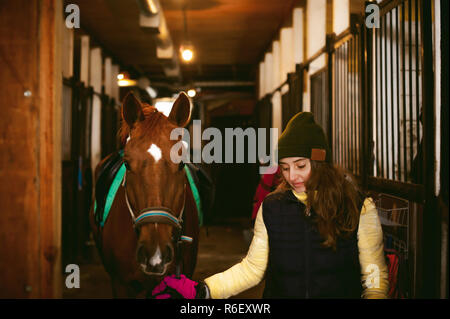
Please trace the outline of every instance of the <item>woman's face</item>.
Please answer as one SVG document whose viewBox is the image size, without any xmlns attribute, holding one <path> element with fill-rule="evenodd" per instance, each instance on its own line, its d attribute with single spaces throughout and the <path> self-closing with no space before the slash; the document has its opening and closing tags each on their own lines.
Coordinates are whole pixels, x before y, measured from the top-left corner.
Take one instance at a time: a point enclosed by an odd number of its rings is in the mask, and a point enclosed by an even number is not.
<svg viewBox="0 0 450 319">
<path fill-rule="evenodd" d="M 298 193 L 306 191 L 305 183 L 309 179 L 311 171 L 311 164 L 309 158 L 297 157 L 288 157 L 280 160 L 279 164 L 284 178 L 292 188 Z"/>
</svg>

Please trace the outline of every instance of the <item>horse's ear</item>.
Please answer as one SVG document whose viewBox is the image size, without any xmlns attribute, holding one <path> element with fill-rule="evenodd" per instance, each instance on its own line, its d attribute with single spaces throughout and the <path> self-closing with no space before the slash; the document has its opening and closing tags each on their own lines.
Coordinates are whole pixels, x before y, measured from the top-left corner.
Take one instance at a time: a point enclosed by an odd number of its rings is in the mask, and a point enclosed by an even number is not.
<svg viewBox="0 0 450 319">
<path fill-rule="evenodd" d="M 132 92 L 128 92 L 123 101 L 122 114 L 123 119 L 125 120 L 130 128 L 134 126 L 134 125 L 137 121 L 141 121 L 145 119 L 140 101 L 136 98 Z"/>
<path fill-rule="evenodd" d="M 184 92 L 181 92 L 174 103 L 168 118 L 179 127 L 184 127 L 189 123 L 191 110 L 190 104 L 190 100 Z"/>
</svg>

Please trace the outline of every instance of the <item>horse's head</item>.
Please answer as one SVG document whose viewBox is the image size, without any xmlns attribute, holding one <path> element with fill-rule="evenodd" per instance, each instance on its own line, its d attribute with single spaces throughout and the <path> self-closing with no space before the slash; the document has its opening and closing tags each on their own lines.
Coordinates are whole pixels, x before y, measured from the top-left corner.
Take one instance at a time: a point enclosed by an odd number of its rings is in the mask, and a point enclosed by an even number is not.
<svg viewBox="0 0 450 319">
<path fill-rule="evenodd" d="M 174 163 L 171 159 L 171 152 L 176 141 L 170 139 L 170 132 L 177 127 L 184 127 L 190 119 L 190 102 L 185 94 L 181 93 L 175 102 L 168 117 L 159 112 L 155 108 L 148 105 L 142 105 L 131 93 L 126 96 L 123 103 L 122 114 L 123 119 L 122 134 L 127 140 L 124 150 L 124 161 L 127 169 L 125 179 L 125 190 L 128 208 L 134 217 L 138 240 L 136 250 L 137 261 L 143 272 L 150 275 L 166 275 L 169 266 L 174 262 L 175 248 L 174 243 L 180 231 L 173 217 L 178 218 L 183 211 L 186 193 L 186 179 L 182 163 Z"/>
</svg>

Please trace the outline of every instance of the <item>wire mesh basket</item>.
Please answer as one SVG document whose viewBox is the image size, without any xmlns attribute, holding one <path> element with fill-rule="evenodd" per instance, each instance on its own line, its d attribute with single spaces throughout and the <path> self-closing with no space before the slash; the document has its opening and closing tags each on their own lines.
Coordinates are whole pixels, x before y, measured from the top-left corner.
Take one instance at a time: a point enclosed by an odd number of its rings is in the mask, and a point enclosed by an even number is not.
<svg viewBox="0 0 450 319">
<path fill-rule="evenodd" d="M 409 229 L 409 213 L 410 211 L 409 202 L 403 199 L 390 195 L 384 194 L 380 194 L 375 201 L 375 204 L 377 208 L 380 221 L 383 229 L 384 243 L 386 249 L 393 249 L 402 254 L 406 260 L 408 257 Z"/>
</svg>

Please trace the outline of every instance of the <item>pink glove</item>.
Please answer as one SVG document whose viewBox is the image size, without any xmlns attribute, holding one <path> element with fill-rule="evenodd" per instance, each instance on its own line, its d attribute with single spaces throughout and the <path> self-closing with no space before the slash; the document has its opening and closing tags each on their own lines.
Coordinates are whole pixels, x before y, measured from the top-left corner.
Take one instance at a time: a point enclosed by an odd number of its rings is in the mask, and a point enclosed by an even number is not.
<svg viewBox="0 0 450 319">
<path fill-rule="evenodd" d="M 167 299 L 175 297 L 169 292 L 175 290 L 179 294 L 185 299 L 195 299 L 197 294 L 196 285 L 197 287 L 198 283 L 194 281 L 189 279 L 184 275 L 180 275 L 180 278 L 176 278 L 175 274 L 164 278 L 162 282 L 155 287 L 152 292 L 152 296 L 157 299 Z"/>
</svg>

